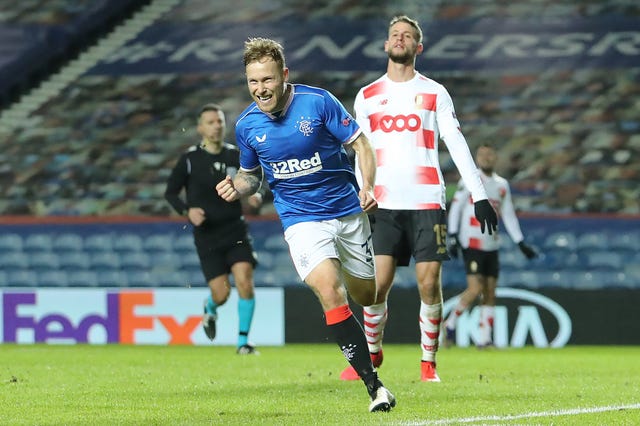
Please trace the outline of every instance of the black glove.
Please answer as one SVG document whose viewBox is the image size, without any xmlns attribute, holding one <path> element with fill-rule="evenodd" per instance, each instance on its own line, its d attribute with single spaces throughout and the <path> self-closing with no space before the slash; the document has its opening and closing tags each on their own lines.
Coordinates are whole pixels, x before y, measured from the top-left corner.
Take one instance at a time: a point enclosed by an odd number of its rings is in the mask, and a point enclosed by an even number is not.
<svg viewBox="0 0 640 426">
<path fill-rule="evenodd" d="M 480 222 L 481 232 L 484 233 L 486 227 L 490 236 L 492 233 L 497 231 L 497 227 L 498 221 L 496 212 L 487 199 L 481 200 L 474 203 L 474 211 L 476 219 Z"/>
<path fill-rule="evenodd" d="M 457 259 L 459 255 L 460 246 L 459 242 L 457 238 L 457 234 L 450 234 L 447 238 L 448 251 L 450 256 L 455 259 Z"/>
<path fill-rule="evenodd" d="M 538 253 L 531 247 L 524 243 L 524 241 L 521 241 L 518 245 L 518 246 L 521 251 L 527 258 L 528 259 L 532 259 L 537 257 Z"/>
</svg>

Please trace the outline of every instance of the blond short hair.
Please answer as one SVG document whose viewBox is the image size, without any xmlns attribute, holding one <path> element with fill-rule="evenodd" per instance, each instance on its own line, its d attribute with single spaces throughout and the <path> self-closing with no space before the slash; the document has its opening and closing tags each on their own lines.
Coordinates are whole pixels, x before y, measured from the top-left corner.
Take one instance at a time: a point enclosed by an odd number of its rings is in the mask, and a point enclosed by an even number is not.
<svg viewBox="0 0 640 426">
<path fill-rule="evenodd" d="M 284 53 L 284 49 L 281 44 L 274 40 L 266 38 L 257 37 L 255 38 L 249 38 L 245 43 L 243 58 L 243 60 L 245 67 L 250 63 L 261 60 L 261 59 L 266 57 L 270 58 L 278 64 L 283 70 L 286 66 Z"/>
</svg>

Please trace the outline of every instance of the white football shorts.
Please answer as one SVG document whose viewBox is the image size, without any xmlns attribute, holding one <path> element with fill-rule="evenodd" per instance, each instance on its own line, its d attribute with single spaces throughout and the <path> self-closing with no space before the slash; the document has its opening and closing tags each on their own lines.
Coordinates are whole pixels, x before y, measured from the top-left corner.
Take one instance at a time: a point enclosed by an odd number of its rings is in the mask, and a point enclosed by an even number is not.
<svg viewBox="0 0 640 426">
<path fill-rule="evenodd" d="M 291 256 L 295 267 L 302 281 L 322 260 L 330 258 L 336 258 L 341 262 L 343 270 L 355 277 L 365 279 L 373 279 L 375 275 L 374 254 L 371 239 L 371 229 L 368 217 L 365 213 L 361 213 L 340 218 L 323 221 L 301 222 L 288 227 L 284 234 L 285 239 L 288 243 Z"/>
</svg>

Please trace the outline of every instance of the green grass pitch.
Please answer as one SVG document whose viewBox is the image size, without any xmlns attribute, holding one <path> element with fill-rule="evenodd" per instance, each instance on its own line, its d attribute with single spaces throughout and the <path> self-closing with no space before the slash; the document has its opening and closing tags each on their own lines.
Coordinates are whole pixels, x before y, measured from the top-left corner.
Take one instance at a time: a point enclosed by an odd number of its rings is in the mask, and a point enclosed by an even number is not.
<svg viewBox="0 0 640 426">
<path fill-rule="evenodd" d="M 385 362 L 379 370 L 381 379 L 397 398 L 398 406 L 391 413 L 367 413 L 369 399 L 362 382 L 341 382 L 338 377 L 346 362 L 335 344 L 289 345 L 281 347 L 262 347 L 260 356 L 237 356 L 233 347 L 209 346 L 31 345 L 0 345 L 0 425 L 387 425 L 484 424 L 600 425 L 640 425 L 640 347 L 568 347 L 560 349 L 529 348 L 480 351 L 474 348 L 441 349 L 438 355 L 438 369 L 442 383 L 422 383 L 419 379 L 419 345 L 385 345 Z"/>
</svg>

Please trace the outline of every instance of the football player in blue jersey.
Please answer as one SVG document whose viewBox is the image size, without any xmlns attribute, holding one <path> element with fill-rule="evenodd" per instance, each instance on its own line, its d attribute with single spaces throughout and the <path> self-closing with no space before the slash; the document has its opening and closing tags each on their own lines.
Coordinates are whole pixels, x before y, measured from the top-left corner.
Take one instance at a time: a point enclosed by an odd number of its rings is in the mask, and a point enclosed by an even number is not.
<svg viewBox="0 0 640 426">
<path fill-rule="evenodd" d="M 395 397 L 383 386 L 371 361 L 363 328 L 348 306 L 347 293 L 360 305 L 367 306 L 375 303 L 376 287 L 370 224 L 366 214 L 376 209 L 377 203 L 373 195 L 376 169 L 375 153 L 368 140 L 352 117 L 335 97 L 325 89 L 290 83 L 283 48 L 277 41 L 263 38 L 251 38 L 245 43 L 244 60 L 248 89 L 253 101 L 240 115 L 236 123 L 236 138 L 240 153 L 240 169 L 233 179 L 228 176 L 215 187 L 223 199 L 231 202 L 258 191 L 263 172 L 274 197 L 274 206 L 280 218 L 293 262 L 300 277 L 315 293 L 325 314 L 325 319 L 345 357 L 361 377 L 371 398 L 368 411 L 389 411 L 396 403 Z M 349 144 L 357 154 L 358 164 L 362 173 L 362 185 L 359 186 L 345 150 Z"/>
</svg>

